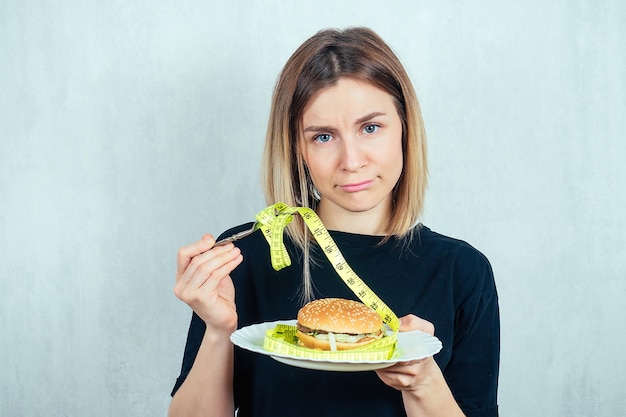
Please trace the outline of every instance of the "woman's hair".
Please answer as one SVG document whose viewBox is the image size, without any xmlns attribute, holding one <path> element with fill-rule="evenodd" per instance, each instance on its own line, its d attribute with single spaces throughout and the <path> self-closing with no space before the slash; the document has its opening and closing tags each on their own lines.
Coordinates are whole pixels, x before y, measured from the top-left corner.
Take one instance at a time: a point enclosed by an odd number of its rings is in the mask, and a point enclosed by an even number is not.
<svg viewBox="0 0 626 417">
<path fill-rule="evenodd" d="M 321 31 L 304 42 L 288 60 L 279 76 L 274 90 L 263 158 L 263 184 L 266 201 L 270 204 L 281 202 L 291 206 L 303 206 L 316 209 L 318 201 L 300 149 L 300 136 L 303 113 L 310 100 L 323 89 L 333 85 L 341 78 L 348 78 L 368 83 L 390 94 L 395 103 L 402 125 L 403 171 L 393 191 L 391 216 L 386 232 L 387 236 L 404 237 L 411 231 L 423 209 L 427 177 L 426 140 L 420 108 L 412 83 L 398 58 L 387 44 L 370 29 L 357 27 L 344 30 L 330 29 Z M 288 227 L 287 232 L 296 244 L 303 249 L 304 276 L 302 294 L 305 300 L 312 298 L 312 287 L 309 270 L 309 234 L 303 221 L 297 218 Z"/>
</svg>

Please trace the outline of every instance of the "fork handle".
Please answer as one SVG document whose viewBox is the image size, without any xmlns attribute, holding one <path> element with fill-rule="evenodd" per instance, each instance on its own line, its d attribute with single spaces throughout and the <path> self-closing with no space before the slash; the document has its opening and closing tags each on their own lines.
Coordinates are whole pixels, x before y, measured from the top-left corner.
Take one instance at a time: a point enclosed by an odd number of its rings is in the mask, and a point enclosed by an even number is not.
<svg viewBox="0 0 626 417">
<path fill-rule="evenodd" d="M 216 246 L 220 246 L 233 242 L 238 239 L 238 234 L 235 234 L 228 237 L 222 239 L 218 241 L 214 244 L 214 248 Z"/>
</svg>

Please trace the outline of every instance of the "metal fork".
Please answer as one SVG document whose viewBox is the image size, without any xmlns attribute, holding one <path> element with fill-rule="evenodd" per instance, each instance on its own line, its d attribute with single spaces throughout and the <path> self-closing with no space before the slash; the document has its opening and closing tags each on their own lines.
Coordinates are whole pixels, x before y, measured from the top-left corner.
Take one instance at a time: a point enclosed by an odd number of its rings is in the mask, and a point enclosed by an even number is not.
<svg viewBox="0 0 626 417">
<path fill-rule="evenodd" d="M 213 246 L 219 246 L 224 245 L 228 243 L 236 241 L 248 236 L 260 228 L 260 223 L 257 221 L 255 221 L 251 228 L 224 238 L 216 242 Z"/>
</svg>

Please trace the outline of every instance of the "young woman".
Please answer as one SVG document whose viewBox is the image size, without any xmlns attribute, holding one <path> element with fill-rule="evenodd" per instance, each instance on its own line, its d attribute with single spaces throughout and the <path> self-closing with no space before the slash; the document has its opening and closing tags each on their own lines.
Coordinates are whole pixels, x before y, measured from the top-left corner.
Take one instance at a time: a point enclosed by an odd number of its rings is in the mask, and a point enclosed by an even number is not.
<svg viewBox="0 0 626 417">
<path fill-rule="evenodd" d="M 373 32 L 365 28 L 321 31 L 303 43 L 286 63 L 274 91 L 264 158 L 264 186 L 268 205 L 278 202 L 315 209 L 350 266 L 401 319 L 401 331 L 419 329 L 437 335 L 444 347 L 435 357 L 397 364 L 374 372 L 329 372 L 303 369 L 279 363 L 266 356 L 234 348 L 228 337 L 238 328 L 256 323 L 294 318 L 306 300 L 329 297 L 357 299 L 325 259 L 301 220 L 296 218 L 288 227 L 284 241 L 294 264 L 277 272 L 272 268 L 267 243 L 259 231 L 235 244 L 216 246 L 210 234 L 178 251 L 175 294 L 193 309 L 181 373 L 174 388 L 170 416 L 232 416 L 237 408 L 239 416 L 442 416 L 497 417 L 497 389 L 499 358 L 499 319 L 497 294 L 489 261 L 469 244 L 436 233 L 417 222 L 422 209 L 427 178 L 426 143 L 418 102 L 408 76 L 393 51 Z M 249 228 L 249 224 L 230 229 L 224 236 Z"/>
</svg>

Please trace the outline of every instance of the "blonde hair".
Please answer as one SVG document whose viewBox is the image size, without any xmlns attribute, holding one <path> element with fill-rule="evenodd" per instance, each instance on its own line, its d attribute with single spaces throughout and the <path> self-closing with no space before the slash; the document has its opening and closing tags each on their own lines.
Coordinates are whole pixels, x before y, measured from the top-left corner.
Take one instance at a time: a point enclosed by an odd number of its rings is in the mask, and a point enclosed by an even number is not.
<svg viewBox="0 0 626 417">
<path fill-rule="evenodd" d="M 273 94 L 262 164 L 263 170 L 262 182 L 267 203 L 283 202 L 291 206 L 303 206 L 317 209 L 317 199 L 299 148 L 299 132 L 304 110 L 309 101 L 321 90 L 336 83 L 341 78 L 350 78 L 366 82 L 379 88 L 392 96 L 402 123 L 403 171 L 393 191 L 393 204 L 391 216 L 387 229 L 387 236 L 406 237 L 416 223 L 423 209 L 427 178 L 426 138 L 419 104 L 412 84 L 403 66 L 391 48 L 374 32 L 367 28 L 357 27 L 343 30 L 331 29 L 323 30 L 306 40 L 289 58 L 279 76 Z M 310 238 L 308 230 L 301 219 L 297 218 L 289 225 L 287 232 L 294 242 L 303 252 L 303 280 L 302 294 L 304 301 L 312 299 L 313 290 L 310 274 Z"/>
</svg>

